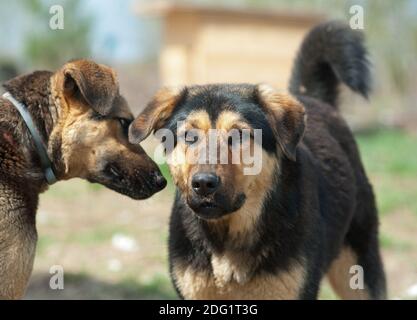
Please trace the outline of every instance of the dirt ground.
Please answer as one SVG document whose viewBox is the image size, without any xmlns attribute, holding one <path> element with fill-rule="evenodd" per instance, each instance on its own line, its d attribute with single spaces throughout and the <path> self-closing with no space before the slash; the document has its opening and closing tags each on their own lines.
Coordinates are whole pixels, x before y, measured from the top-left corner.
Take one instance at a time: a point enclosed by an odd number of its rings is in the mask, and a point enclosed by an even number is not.
<svg viewBox="0 0 417 320">
<path fill-rule="evenodd" d="M 59 183 L 42 195 L 37 220 L 39 239 L 34 269 L 26 299 L 177 299 L 169 279 L 167 259 L 167 241 L 169 213 L 173 198 L 173 186 L 169 185 L 164 191 L 145 201 L 134 201 L 97 185 L 92 185 L 80 180 Z M 400 204 L 391 206 L 384 202 L 392 192 L 387 193 L 383 190 L 385 180 L 402 195 L 404 190 L 411 192 L 409 201 L 413 201 L 417 192 L 416 176 L 407 179 L 387 178 L 371 165 L 374 158 L 365 156 L 365 163 L 369 163 L 371 180 L 376 187 L 379 205 L 383 208 L 381 216 L 381 242 L 388 283 L 390 298 L 412 298 L 409 292 L 411 287 L 417 283 L 417 211 L 410 205 L 403 206 L 404 200 L 394 198 Z M 55 265 L 62 266 L 65 274 L 64 290 L 53 290 L 48 286 L 51 277 L 50 268 Z M 332 299 L 336 297 L 325 282 L 319 296 L 323 299 Z M 374 142 L 368 149 L 367 139 L 361 145 L 367 148 L 372 156 Z"/>
</svg>

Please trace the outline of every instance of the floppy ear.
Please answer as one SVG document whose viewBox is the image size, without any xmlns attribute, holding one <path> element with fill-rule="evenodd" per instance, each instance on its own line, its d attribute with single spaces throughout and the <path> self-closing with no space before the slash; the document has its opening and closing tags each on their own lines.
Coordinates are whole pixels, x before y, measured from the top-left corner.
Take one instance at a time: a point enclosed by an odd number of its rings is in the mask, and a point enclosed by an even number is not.
<svg viewBox="0 0 417 320">
<path fill-rule="evenodd" d="M 257 86 L 257 93 L 260 104 L 266 113 L 268 120 L 275 135 L 279 145 L 286 157 L 293 161 L 296 161 L 296 148 L 302 137 L 304 132 L 306 116 L 304 107 L 294 98 L 287 94 L 280 93 L 267 85 L 262 84 Z"/>
<path fill-rule="evenodd" d="M 72 94 L 78 91 L 91 108 L 101 115 L 108 115 L 111 111 L 114 99 L 118 94 L 118 86 L 113 72 L 108 68 L 89 61 L 84 61 L 83 63 L 75 64 L 75 63 L 64 69 L 64 92 L 67 94 Z"/>
<path fill-rule="evenodd" d="M 139 143 L 151 134 L 151 132 L 161 128 L 172 113 L 179 101 L 185 97 L 187 90 L 185 87 L 167 87 L 159 90 L 145 108 L 131 124 L 129 130 L 129 142 L 135 144 Z"/>
</svg>

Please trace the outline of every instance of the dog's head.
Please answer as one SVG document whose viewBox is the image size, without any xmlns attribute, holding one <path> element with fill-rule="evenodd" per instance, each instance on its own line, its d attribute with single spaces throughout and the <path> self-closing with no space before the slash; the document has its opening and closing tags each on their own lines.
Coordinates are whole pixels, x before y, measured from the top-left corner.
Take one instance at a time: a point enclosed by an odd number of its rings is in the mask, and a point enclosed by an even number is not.
<svg viewBox="0 0 417 320">
<path fill-rule="evenodd" d="M 150 159 L 139 145 L 133 145 L 128 142 L 128 129 L 133 117 L 128 105 L 119 92 L 119 88 L 115 72 L 109 67 L 86 60 L 76 60 L 66 64 L 51 77 L 50 81 L 52 99 L 57 107 L 58 113 L 55 125 L 49 138 L 48 149 L 55 166 L 59 172 L 59 179 L 67 179 L 78 177 L 102 184 L 111 189 L 135 199 L 146 198 L 165 187 L 166 183 L 155 163 Z"/>
<path fill-rule="evenodd" d="M 153 131 L 163 128 L 175 133 L 174 147 L 167 150 L 170 169 L 174 181 L 189 205 L 198 216 L 205 219 L 219 218 L 241 209 L 246 203 L 268 192 L 276 176 L 282 156 L 295 161 L 297 146 L 304 132 L 304 107 L 289 95 L 279 93 L 265 85 L 209 85 L 175 89 L 162 89 L 130 126 L 129 135 L 131 143 L 137 143 L 144 139 Z M 216 130 L 215 161 L 209 158 L 213 155 L 209 140 L 214 128 Z M 245 174 L 245 168 L 260 164 L 260 170 L 254 174 Z M 261 161 L 257 164 L 242 158 L 245 154 L 251 156 L 254 161 Z M 261 129 L 261 141 L 255 137 L 256 129 Z M 203 152 L 207 162 L 197 161 Z M 236 151 L 238 155 L 237 161 L 232 160 Z M 253 154 L 257 148 L 259 154 Z M 226 147 L 223 151 L 217 149 Z"/>
</svg>

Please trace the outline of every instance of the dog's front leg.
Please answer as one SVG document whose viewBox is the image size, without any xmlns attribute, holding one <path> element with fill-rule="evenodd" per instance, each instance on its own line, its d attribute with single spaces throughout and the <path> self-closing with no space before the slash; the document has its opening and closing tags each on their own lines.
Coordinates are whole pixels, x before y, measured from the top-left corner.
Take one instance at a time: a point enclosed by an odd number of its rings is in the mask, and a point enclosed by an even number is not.
<svg viewBox="0 0 417 320">
<path fill-rule="evenodd" d="M 0 299 L 18 299 L 23 298 L 32 271 L 36 247 L 37 235 L 35 221 L 35 210 L 32 210 L 32 206 L 37 206 L 37 200 L 27 202 L 28 198 L 21 194 L 11 193 L 12 189 L 0 185 L 1 189 L 0 202 Z"/>
</svg>

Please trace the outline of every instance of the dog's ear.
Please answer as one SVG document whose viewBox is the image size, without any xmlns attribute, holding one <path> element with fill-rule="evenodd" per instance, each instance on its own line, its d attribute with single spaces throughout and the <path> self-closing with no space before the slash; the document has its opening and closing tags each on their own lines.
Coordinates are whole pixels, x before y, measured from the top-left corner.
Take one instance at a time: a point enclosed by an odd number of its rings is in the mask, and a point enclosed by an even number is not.
<svg viewBox="0 0 417 320">
<path fill-rule="evenodd" d="M 296 161 L 296 148 L 302 137 L 304 132 L 306 119 L 304 107 L 294 98 L 287 94 L 279 93 L 271 87 L 265 84 L 257 85 L 257 97 L 261 107 L 263 108 L 266 114 L 279 145 L 286 157 L 293 161 Z"/>
<path fill-rule="evenodd" d="M 94 110 L 101 115 L 108 115 L 111 111 L 113 106 L 113 102 L 116 96 L 118 96 L 118 85 L 114 71 L 110 68 L 103 65 L 100 65 L 88 60 L 80 60 L 78 61 L 71 62 L 64 66 L 63 72 L 64 74 L 63 87 L 64 93 L 72 95 L 77 94 Z"/>
<path fill-rule="evenodd" d="M 181 100 L 185 97 L 187 90 L 185 87 L 166 87 L 159 90 L 145 108 L 131 124 L 129 130 L 129 142 L 135 144 L 139 143 L 151 134 L 151 132 L 160 129 L 164 124 L 167 119 L 168 119 L 179 102 Z"/>
</svg>

